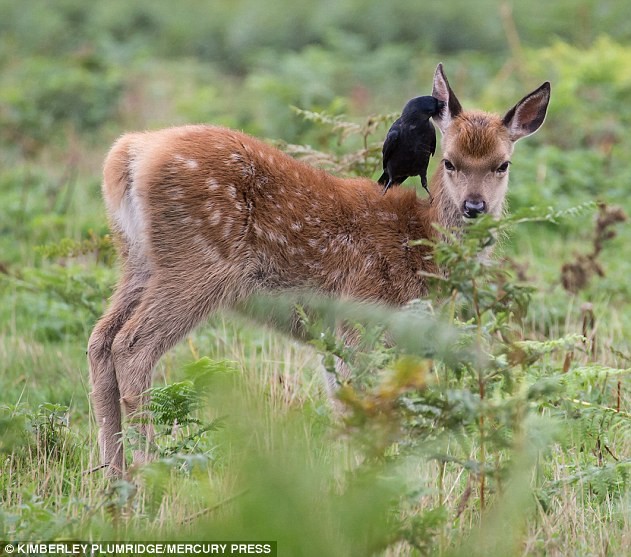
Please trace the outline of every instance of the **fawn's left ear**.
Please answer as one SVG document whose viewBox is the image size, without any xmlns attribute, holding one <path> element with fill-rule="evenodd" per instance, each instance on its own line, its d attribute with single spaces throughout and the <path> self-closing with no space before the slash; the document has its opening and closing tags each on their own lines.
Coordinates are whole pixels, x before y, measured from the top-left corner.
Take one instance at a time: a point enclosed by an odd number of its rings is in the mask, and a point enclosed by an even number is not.
<svg viewBox="0 0 631 557">
<path fill-rule="evenodd" d="M 439 63 L 436 69 L 434 77 L 432 96 L 446 104 L 438 115 L 432 117 L 433 120 L 443 134 L 444 134 L 452 119 L 462 112 L 462 107 L 459 101 L 450 86 L 443 69 L 442 63 Z"/>
<path fill-rule="evenodd" d="M 545 82 L 539 88 L 527 95 L 512 108 L 507 112 L 503 119 L 504 124 L 508 130 L 510 139 L 514 142 L 537 131 L 544 122 L 550 98 L 550 82 Z"/>
</svg>

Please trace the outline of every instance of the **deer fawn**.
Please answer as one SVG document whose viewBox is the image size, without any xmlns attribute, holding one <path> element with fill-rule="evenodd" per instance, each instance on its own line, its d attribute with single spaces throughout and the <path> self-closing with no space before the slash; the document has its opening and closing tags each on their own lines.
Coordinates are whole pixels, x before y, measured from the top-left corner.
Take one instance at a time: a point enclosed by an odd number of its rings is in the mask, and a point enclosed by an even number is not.
<svg viewBox="0 0 631 557">
<path fill-rule="evenodd" d="M 504 117 L 477 111 L 463 111 L 439 64 L 435 72 L 433 94 L 446 105 L 435 120 L 442 134 L 442 161 L 431 182 L 432 202 L 418 197 L 412 189 L 394 188 L 384 196 L 380 187 L 370 179 L 339 178 L 305 164 L 248 135 L 219 127 L 196 125 L 124 135 L 111 148 L 104 165 L 103 194 L 122 263 L 122 275 L 107 311 L 94 328 L 88 347 L 94 408 L 98 425 L 101 457 L 110 475 L 119 475 L 124 469 L 121 435 L 121 407 L 129 417 L 141 412 L 153 369 L 160 357 L 213 311 L 234 305 L 253 293 L 303 288 L 333 295 L 400 305 L 428 293 L 421 271 L 436 271 L 427 246 L 410 247 L 407 241 L 435 236 L 434 222 L 446 227 L 461 226 L 464 218 L 486 213 L 501 215 L 508 183 L 508 168 L 515 141 L 535 132 L 544 121 L 551 88 L 547 82 L 521 100 Z M 141 433 L 152 438 L 151 425 L 140 422 Z M 134 463 L 146 459 L 142 451 L 134 451 Z"/>
</svg>

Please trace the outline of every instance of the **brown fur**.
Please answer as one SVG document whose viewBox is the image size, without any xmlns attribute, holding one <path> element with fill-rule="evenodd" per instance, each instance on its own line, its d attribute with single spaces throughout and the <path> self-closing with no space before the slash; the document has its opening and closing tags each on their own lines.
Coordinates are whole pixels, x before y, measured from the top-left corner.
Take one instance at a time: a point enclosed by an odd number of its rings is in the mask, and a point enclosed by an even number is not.
<svg viewBox="0 0 631 557">
<path fill-rule="evenodd" d="M 198 125 L 125 135 L 114 144 L 104 164 L 103 193 L 122 262 L 122 275 L 109 308 L 91 334 L 88 348 L 95 414 L 97 418 L 102 457 L 112 475 L 120 474 L 124 465 L 120 439 L 122 406 L 128 416 L 139 416 L 153 368 L 161 356 L 210 313 L 222 307 L 230 307 L 254 293 L 287 289 L 309 289 L 335 296 L 377 301 L 395 306 L 427 294 L 427 284 L 420 273 L 437 270 L 427 247 L 409 245 L 410 240 L 434 237 L 433 223 L 449 226 L 460 224 L 460 211 L 445 190 L 443 170 L 438 172 L 432 182 L 432 205 L 413 191 L 397 187 L 384 196 L 373 180 L 338 178 L 303 163 L 248 135 L 219 127 Z M 462 156 L 478 163 L 481 157 L 493 156 L 493 143 L 504 145 L 508 129 L 497 116 L 480 117 L 478 113 L 462 113 L 445 132 L 444 143 L 464 149 Z M 150 426 L 142 419 L 137 427 L 150 439 L 152 435 Z M 139 449 L 133 454 L 136 462 L 144 461 L 145 452 Z"/>
<path fill-rule="evenodd" d="M 458 138 L 454 143 L 454 150 L 460 153 L 463 158 L 480 159 L 486 159 L 496 157 L 501 148 L 502 143 L 510 142 L 508 132 L 499 115 L 476 111 L 471 111 L 461 114 L 455 118 L 452 124 L 454 128 L 454 137 Z"/>
</svg>

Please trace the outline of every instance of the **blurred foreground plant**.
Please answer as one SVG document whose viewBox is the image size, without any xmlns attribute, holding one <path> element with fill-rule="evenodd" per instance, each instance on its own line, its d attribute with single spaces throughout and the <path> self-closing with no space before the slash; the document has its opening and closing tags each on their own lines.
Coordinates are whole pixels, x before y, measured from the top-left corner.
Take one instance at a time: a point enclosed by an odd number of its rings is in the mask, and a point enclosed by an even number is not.
<svg viewBox="0 0 631 557">
<path fill-rule="evenodd" d="M 360 474 L 365 467 L 403 465 L 411 459 L 438 465 L 439 493 L 425 494 L 421 485 L 409 485 L 410 495 L 400 498 L 399 538 L 421 550 L 435 549 L 440 539 L 427 533 L 456 527 L 465 511 L 496 521 L 490 529 L 488 521 L 476 536 L 491 536 L 479 548 L 499 543 L 509 553 L 518 550 L 520 528 L 537 504 L 554 497 L 560 481 L 548 482 L 539 471 L 555 443 L 570 449 L 578 440 L 597 455 L 593 465 L 604 473 L 571 475 L 561 482 L 587 481 L 592 489 L 613 498 L 623 497 L 628 488 L 629 459 L 618 458 L 612 445 L 620 442 L 631 428 L 630 415 L 613 407 L 610 392 L 620 377 L 627 377 L 631 370 L 604 368 L 597 364 L 566 357 L 570 353 L 583 351 L 584 337 L 577 333 L 541 341 L 528 338 L 523 322 L 534 287 L 519 282 L 503 261 L 479 257 L 481 253 L 511 228 L 525 222 L 552 222 L 586 212 L 592 203 L 566 211 L 525 210 L 499 221 L 481 217 L 467 227 L 461 237 L 443 229 L 443 240 L 430 244 L 437 262 L 446 273 L 427 276 L 437 297 L 431 301 L 411 303 L 405 310 L 294 297 L 302 324 L 312 345 L 322 354 L 326 371 L 336 374 L 335 359 L 341 359 L 354 372 L 352 382 L 341 382 L 336 396 L 343 406 L 343 432 L 359 450 L 362 456 L 352 474 Z M 261 300 L 248 306 L 253 315 L 268 319 L 272 315 L 279 327 L 292 302 L 285 297 L 281 303 Z M 351 323 L 361 341 L 348 347 L 336 333 L 342 323 L 347 330 Z M 458 500 L 447 497 L 455 488 L 462 493 Z M 498 509 L 513 509 L 504 516 Z"/>
</svg>

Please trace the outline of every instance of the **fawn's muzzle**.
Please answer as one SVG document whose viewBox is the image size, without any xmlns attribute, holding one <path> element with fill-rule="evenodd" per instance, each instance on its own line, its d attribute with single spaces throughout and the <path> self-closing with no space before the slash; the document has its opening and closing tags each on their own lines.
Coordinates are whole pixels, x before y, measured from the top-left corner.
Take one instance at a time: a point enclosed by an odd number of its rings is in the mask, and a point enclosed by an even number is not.
<svg viewBox="0 0 631 557">
<path fill-rule="evenodd" d="M 463 208 L 463 213 L 466 218 L 476 218 L 480 214 L 486 212 L 486 205 L 485 201 L 481 200 L 465 200 Z"/>
</svg>

